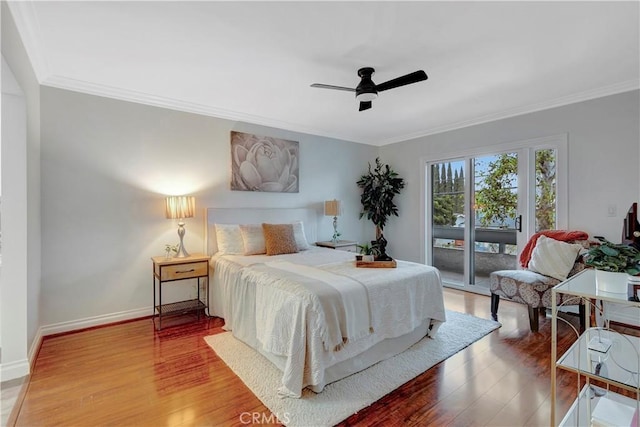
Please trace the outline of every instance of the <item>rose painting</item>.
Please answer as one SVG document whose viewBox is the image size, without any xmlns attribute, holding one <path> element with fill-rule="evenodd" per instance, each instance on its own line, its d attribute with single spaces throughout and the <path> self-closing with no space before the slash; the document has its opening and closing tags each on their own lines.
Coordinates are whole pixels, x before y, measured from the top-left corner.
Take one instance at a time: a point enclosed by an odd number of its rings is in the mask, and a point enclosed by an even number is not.
<svg viewBox="0 0 640 427">
<path fill-rule="evenodd" d="M 299 171 L 298 167 L 299 151 L 299 142 L 232 131 L 231 136 L 232 171 L 231 190 L 244 191 L 279 192 L 297 193 L 299 189 Z"/>
</svg>

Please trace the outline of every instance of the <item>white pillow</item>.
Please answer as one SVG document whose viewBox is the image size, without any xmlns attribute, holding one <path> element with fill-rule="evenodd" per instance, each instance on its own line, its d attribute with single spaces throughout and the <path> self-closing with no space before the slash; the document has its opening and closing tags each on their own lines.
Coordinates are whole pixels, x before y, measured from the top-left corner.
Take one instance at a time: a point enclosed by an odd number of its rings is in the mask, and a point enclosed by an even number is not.
<svg viewBox="0 0 640 427">
<path fill-rule="evenodd" d="M 302 221 L 292 222 L 295 241 L 299 251 L 304 250 L 310 249 L 311 247 L 306 238 Z"/>
<path fill-rule="evenodd" d="M 218 253 L 241 255 L 244 253 L 244 246 L 241 234 L 239 224 L 215 224 Z"/>
<path fill-rule="evenodd" d="M 582 247 L 580 244 L 571 244 L 560 241 L 541 235 L 537 241 L 528 265 L 528 269 L 541 274 L 561 280 L 565 280 L 568 274 L 571 270 Z"/>
<path fill-rule="evenodd" d="M 244 255 L 249 255 L 266 254 L 266 249 L 265 240 L 262 225 L 260 224 L 245 224 L 239 226 L 243 243 L 244 251 Z"/>
</svg>

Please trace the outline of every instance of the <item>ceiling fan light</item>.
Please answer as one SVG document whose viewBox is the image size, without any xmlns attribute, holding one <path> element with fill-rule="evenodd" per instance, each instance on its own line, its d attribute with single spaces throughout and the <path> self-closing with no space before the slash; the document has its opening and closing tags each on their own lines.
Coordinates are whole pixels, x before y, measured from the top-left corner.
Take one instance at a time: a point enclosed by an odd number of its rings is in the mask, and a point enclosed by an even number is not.
<svg viewBox="0 0 640 427">
<path fill-rule="evenodd" d="M 360 93 L 356 95 L 356 99 L 361 102 L 368 102 L 373 100 L 377 98 L 378 94 L 375 92 L 363 92 L 365 93 Z"/>
</svg>

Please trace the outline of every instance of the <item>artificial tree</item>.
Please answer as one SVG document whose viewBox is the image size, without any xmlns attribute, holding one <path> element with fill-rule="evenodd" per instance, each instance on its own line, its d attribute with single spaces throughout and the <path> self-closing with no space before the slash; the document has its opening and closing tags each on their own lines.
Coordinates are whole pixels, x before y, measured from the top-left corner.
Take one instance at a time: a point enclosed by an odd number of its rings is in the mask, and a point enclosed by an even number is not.
<svg viewBox="0 0 640 427">
<path fill-rule="evenodd" d="M 378 259 L 390 259 L 386 253 L 386 240 L 383 235 L 383 229 L 387 222 L 388 218 L 392 215 L 398 216 L 398 211 L 397 207 L 393 201 L 394 196 L 398 194 L 405 184 L 403 179 L 387 165 L 382 164 L 378 157 L 375 161 L 376 166 L 372 170 L 372 166 L 369 162 L 368 169 L 368 173 L 362 176 L 357 182 L 358 187 L 362 189 L 361 199 L 362 209 L 360 213 L 360 218 L 365 217 L 373 222 L 376 228 L 376 240 L 371 242 Z"/>
</svg>

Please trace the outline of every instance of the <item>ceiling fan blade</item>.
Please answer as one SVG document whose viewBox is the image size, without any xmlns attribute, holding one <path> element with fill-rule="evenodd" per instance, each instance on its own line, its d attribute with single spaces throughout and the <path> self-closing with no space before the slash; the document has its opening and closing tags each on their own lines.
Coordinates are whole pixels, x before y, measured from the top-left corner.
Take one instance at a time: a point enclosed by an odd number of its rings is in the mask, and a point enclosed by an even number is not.
<svg viewBox="0 0 640 427">
<path fill-rule="evenodd" d="M 360 104 L 359 111 L 363 111 L 372 108 L 372 101 L 361 101 Z"/>
<path fill-rule="evenodd" d="M 406 85 L 415 83 L 426 80 L 428 78 L 426 74 L 423 70 L 419 70 L 409 74 L 396 78 L 380 84 L 375 86 L 378 92 L 383 91 L 395 88 Z"/>
<path fill-rule="evenodd" d="M 351 88 L 339 86 L 323 84 L 317 83 L 315 83 L 310 85 L 311 87 L 318 88 L 330 89 L 347 91 L 351 92 L 355 92 L 355 88 Z"/>
</svg>

